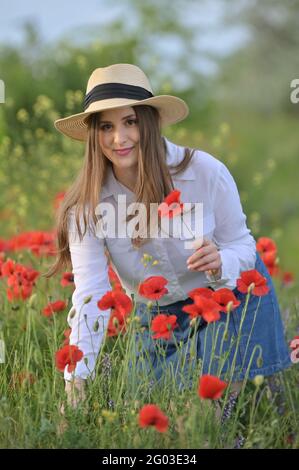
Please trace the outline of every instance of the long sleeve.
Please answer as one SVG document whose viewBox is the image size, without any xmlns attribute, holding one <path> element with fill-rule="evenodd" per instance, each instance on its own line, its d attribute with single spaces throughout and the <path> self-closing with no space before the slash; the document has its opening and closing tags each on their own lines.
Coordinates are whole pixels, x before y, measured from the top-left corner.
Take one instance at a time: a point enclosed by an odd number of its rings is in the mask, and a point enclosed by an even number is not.
<svg viewBox="0 0 299 470">
<path fill-rule="evenodd" d="M 246 224 L 246 216 L 243 211 L 237 186 L 231 174 L 225 165 L 222 162 L 220 168 L 216 181 L 213 200 L 213 205 L 216 225 L 214 233 L 214 242 L 218 247 L 222 263 L 222 275 L 217 288 L 224 287 L 232 289 L 236 287 L 236 280 L 240 277 L 240 273 L 247 270 L 254 269 L 256 260 L 256 242 Z M 227 280 L 221 284 L 222 279 Z M 209 281 L 212 278 L 208 277 Z"/>
<path fill-rule="evenodd" d="M 108 275 L 108 264 L 104 249 L 104 240 L 93 235 L 88 228 L 81 242 L 76 228 L 74 210 L 70 213 L 69 226 L 69 245 L 74 278 L 75 288 L 72 297 L 72 308 L 69 312 L 67 320 L 72 330 L 70 336 L 70 345 L 77 345 L 84 355 L 82 360 L 77 363 L 75 371 L 70 374 L 67 370 L 67 365 L 64 371 L 64 376 L 65 380 L 71 380 L 73 376 L 85 379 L 90 376 L 94 380 L 94 370 L 96 361 L 108 324 L 110 313 L 110 309 L 103 311 L 99 310 L 97 303 L 106 292 L 111 290 L 111 286 Z M 97 319 L 99 323 L 98 331 L 94 331 Z M 87 303 L 83 302 L 90 296 L 92 296 L 91 300 Z M 80 220 L 82 232 L 83 232 L 83 224 Z M 76 313 L 72 314 L 74 308 Z"/>
</svg>

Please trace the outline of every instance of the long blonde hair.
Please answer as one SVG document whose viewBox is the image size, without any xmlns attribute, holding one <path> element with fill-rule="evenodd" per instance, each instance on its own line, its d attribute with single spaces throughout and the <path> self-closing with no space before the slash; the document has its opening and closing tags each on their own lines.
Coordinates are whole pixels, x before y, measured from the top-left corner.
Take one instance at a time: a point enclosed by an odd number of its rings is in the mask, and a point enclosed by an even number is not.
<svg viewBox="0 0 299 470">
<path fill-rule="evenodd" d="M 77 230 L 81 242 L 88 226 L 94 235 L 94 226 L 90 223 L 90 219 L 96 225 L 98 221 L 95 211 L 96 207 L 99 203 L 99 196 L 106 177 L 108 167 L 111 163 L 101 150 L 98 137 L 99 129 L 99 118 L 101 113 L 94 113 L 88 117 L 87 123 L 88 127 L 88 136 L 86 142 L 84 161 L 81 169 L 76 179 L 66 193 L 56 213 L 55 222 L 58 249 L 55 263 L 41 276 L 48 278 L 63 270 L 66 270 L 71 263 L 68 234 L 68 222 L 70 210 L 75 207 L 75 217 Z M 185 154 L 183 159 L 178 165 L 168 167 L 166 159 L 166 143 L 161 133 L 161 125 L 159 112 L 156 108 L 146 105 L 133 106 L 136 113 L 140 137 L 140 144 L 138 155 L 138 175 L 135 189 L 136 197 L 136 202 L 142 202 L 147 208 L 147 223 L 149 223 L 151 203 L 161 203 L 166 196 L 174 189 L 172 178 L 169 169 L 174 170 L 173 175 L 178 174 L 187 167 L 195 151 L 185 147 Z M 132 238 L 132 244 L 137 248 L 148 241 L 143 238 Z M 82 235 L 80 219 L 83 215 L 84 230 Z"/>
</svg>

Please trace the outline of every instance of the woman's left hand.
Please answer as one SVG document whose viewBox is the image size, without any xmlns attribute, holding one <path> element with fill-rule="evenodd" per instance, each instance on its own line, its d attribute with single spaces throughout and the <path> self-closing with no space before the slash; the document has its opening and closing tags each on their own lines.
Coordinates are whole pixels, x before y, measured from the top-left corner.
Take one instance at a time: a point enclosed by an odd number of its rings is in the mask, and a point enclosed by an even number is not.
<svg viewBox="0 0 299 470">
<path fill-rule="evenodd" d="M 211 271 L 212 275 L 216 276 L 221 277 L 221 267 L 222 263 L 220 255 L 217 246 L 210 240 L 204 238 L 203 243 L 200 248 L 199 248 L 188 258 L 187 262 L 187 266 L 189 270 L 196 271 Z M 207 273 L 210 274 L 210 272 Z"/>
</svg>

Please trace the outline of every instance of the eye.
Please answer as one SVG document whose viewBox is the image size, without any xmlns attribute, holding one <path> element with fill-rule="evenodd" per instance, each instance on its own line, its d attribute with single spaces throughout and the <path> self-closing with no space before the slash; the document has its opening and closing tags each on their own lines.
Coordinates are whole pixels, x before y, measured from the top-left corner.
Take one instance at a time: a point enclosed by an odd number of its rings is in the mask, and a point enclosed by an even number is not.
<svg viewBox="0 0 299 470">
<path fill-rule="evenodd" d="M 127 123 L 132 123 L 135 124 L 137 123 L 137 120 L 135 119 L 129 119 L 125 122 Z M 108 125 L 108 127 L 110 126 L 111 128 L 111 125 L 110 124 L 105 124 L 101 126 L 100 129 L 102 130 L 106 130 Z M 131 124 L 130 124 L 130 128 L 131 126 Z"/>
<path fill-rule="evenodd" d="M 106 127 L 110 125 L 108 124 L 104 124 L 106 125 L 102 125 L 100 128 L 101 130 L 105 130 Z"/>
</svg>

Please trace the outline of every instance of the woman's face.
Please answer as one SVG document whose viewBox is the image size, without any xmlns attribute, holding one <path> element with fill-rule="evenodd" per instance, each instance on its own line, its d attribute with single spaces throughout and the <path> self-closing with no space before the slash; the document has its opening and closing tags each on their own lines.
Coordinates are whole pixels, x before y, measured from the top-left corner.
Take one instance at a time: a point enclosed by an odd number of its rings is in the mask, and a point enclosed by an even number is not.
<svg viewBox="0 0 299 470">
<path fill-rule="evenodd" d="M 106 110 L 102 112 L 99 122 L 99 142 L 101 149 L 104 154 L 112 163 L 115 169 L 124 169 L 128 168 L 132 169 L 137 166 L 139 141 L 139 131 L 136 114 L 133 108 L 128 106 L 123 108 L 117 108 L 110 110 Z M 128 154 L 124 155 L 119 154 L 117 150 L 127 149 L 128 148 L 132 148 Z"/>
</svg>

